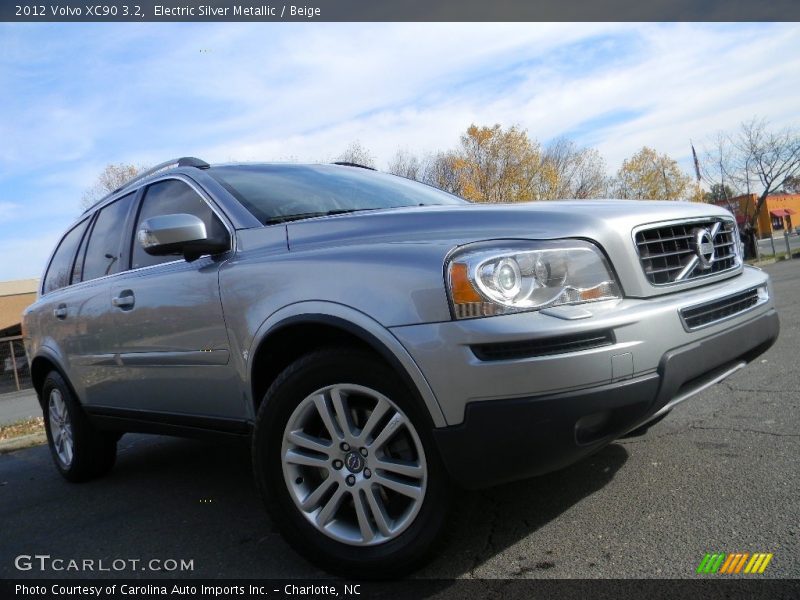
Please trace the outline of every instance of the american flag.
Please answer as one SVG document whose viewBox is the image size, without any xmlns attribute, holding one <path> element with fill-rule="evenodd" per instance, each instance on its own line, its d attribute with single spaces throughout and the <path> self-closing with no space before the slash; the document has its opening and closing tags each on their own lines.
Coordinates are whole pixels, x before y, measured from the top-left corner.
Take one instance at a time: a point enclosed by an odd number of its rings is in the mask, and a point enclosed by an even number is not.
<svg viewBox="0 0 800 600">
<path fill-rule="evenodd" d="M 699 163 L 697 155 L 695 149 L 693 145 L 690 141 L 692 151 L 695 170 L 697 180 L 698 184 L 701 180 L 701 177 Z"/>
</svg>

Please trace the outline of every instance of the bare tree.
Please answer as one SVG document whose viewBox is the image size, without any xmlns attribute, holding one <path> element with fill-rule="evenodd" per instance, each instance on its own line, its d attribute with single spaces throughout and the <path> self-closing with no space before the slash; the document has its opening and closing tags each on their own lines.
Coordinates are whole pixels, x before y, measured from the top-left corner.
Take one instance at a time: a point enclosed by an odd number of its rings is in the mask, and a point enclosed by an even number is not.
<svg viewBox="0 0 800 600">
<path fill-rule="evenodd" d="M 98 176 L 95 182 L 84 193 L 82 197 L 81 203 L 84 208 L 88 208 L 105 196 L 120 187 L 129 180 L 147 168 L 145 166 L 121 163 L 108 164 Z"/>
<path fill-rule="evenodd" d="M 540 194 L 541 199 L 561 199 L 566 198 L 583 199 L 604 197 L 607 188 L 606 166 L 605 161 L 597 150 L 592 148 L 579 148 L 571 139 L 559 138 L 547 145 L 542 155 L 541 174 L 539 178 L 542 183 Z"/>
<path fill-rule="evenodd" d="M 342 162 L 348 162 L 368 167 L 375 168 L 375 159 L 371 152 L 363 146 L 359 140 L 355 140 L 349 144 L 347 148 L 338 156 L 336 160 Z"/>
<path fill-rule="evenodd" d="M 418 157 L 406 149 L 398 149 L 393 158 L 389 161 L 387 170 L 390 173 L 414 180 L 418 180 L 422 177 L 424 166 Z"/>
<path fill-rule="evenodd" d="M 459 173 L 458 162 L 458 155 L 453 151 L 438 152 L 429 156 L 424 162 L 423 168 L 420 181 L 443 190 L 459 196 L 463 196 L 463 182 Z"/>
<path fill-rule="evenodd" d="M 709 200 L 722 201 L 726 204 L 726 208 L 733 214 L 739 214 L 739 207 L 732 204 L 731 199 L 740 193 L 733 186 L 737 182 L 733 174 L 735 169 L 734 162 L 733 149 L 726 133 L 718 132 L 708 147 L 704 150 L 702 160 L 698 161 L 698 169 L 700 173 L 701 180 L 708 184 L 711 190 Z"/>
<path fill-rule="evenodd" d="M 789 127 L 777 130 L 769 130 L 767 121 L 755 118 L 742 124 L 739 133 L 731 140 L 735 155 L 735 176 L 748 191 L 752 189 L 760 190 L 753 214 L 750 218 L 751 227 L 755 227 L 758 217 L 769 194 L 783 187 L 791 178 L 800 174 L 800 135 L 796 129 Z"/>
<path fill-rule="evenodd" d="M 709 183 L 724 185 L 728 183 L 747 194 L 758 194 L 751 214 L 744 214 L 745 222 L 744 231 L 748 256 L 757 256 L 756 225 L 768 195 L 793 184 L 794 178 L 800 177 L 800 135 L 795 127 L 772 130 L 765 119 L 754 118 L 742 123 L 737 132 L 720 132 L 712 149 L 705 158 L 702 170 Z"/>
</svg>

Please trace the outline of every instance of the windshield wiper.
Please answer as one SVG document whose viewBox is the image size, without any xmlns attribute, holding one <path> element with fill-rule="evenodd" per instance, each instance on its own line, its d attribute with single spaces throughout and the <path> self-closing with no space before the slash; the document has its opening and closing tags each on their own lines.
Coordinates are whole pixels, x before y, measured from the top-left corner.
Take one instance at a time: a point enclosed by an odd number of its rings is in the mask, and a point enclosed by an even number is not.
<svg viewBox="0 0 800 600">
<path fill-rule="evenodd" d="M 378 210 L 378 208 L 354 208 L 352 209 L 337 209 L 326 211 L 311 212 L 286 215 L 281 215 L 269 218 L 264 223 L 268 225 L 318 217 L 335 215 L 372 210 Z"/>
</svg>

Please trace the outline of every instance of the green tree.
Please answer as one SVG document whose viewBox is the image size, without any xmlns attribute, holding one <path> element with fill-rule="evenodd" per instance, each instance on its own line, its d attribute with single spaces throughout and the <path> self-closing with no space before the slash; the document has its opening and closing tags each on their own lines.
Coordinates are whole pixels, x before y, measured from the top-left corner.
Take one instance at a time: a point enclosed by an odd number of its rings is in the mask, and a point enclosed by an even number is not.
<svg viewBox="0 0 800 600">
<path fill-rule="evenodd" d="M 716 183 L 711 185 L 711 190 L 704 193 L 704 201 L 709 202 L 720 202 L 729 200 L 737 195 L 736 191 L 726 184 L 720 184 Z"/>
</svg>

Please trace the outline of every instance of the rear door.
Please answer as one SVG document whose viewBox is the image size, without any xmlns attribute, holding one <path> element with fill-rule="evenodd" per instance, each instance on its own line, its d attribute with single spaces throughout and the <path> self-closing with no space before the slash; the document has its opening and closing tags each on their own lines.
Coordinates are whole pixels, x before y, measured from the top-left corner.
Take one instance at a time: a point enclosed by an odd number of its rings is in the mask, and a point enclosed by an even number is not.
<svg viewBox="0 0 800 600">
<path fill-rule="evenodd" d="M 40 345 L 34 352 L 45 351 L 56 356 L 67 377 L 73 384 L 80 398 L 85 401 L 84 387 L 79 378 L 80 355 L 84 349 L 82 345 L 86 342 L 78 318 L 82 301 L 82 292 L 71 287 L 73 272 L 79 247 L 83 244 L 92 220 L 90 216 L 79 223 L 64 235 L 51 259 L 43 280 L 42 293 L 35 310 L 27 312 L 28 327 Z"/>
<path fill-rule="evenodd" d="M 140 223 L 153 216 L 182 213 L 193 214 L 205 221 L 208 232 L 225 228 L 232 241 L 232 230 L 198 187 L 184 179 L 166 178 L 149 185 L 145 190 L 128 241 L 130 245 L 131 269 L 113 281 L 110 301 L 115 305 L 113 319 L 116 336 L 116 352 L 123 367 L 115 382 L 116 390 L 111 405 L 125 411 L 142 411 L 161 414 L 164 421 L 185 425 L 197 424 L 224 427 L 228 419 L 239 420 L 245 417 L 245 405 L 239 377 L 231 366 L 230 349 L 219 292 L 218 273 L 226 255 L 214 257 L 205 256 L 189 263 L 180 256 L 149 256 L 140 246 L 135 235 Z"/>
<path fill-rule="evenodd" d="M 103 404 L 114 395 L 114 382 L 119 367 L 114 355 L 116 340 L 110 296 L 110 288 L 114 278 L 124 271 L 127 260 L 127 251 L 123 242 L 123 233 L 128 225 L 136 195 L 135 191 L 110 203 L 98 211 L 78 254 L 73 275 L 74 288 L 81 301 L 76 308 L 76 320 L 79 333 L 77 339 L 75 365 L 80 380 L 85 387 L 85 403 L 90 406 Z"/>
<path fill-rule="evenodd" d="M 110 282 L 121 269 L 126 257 L 122 237 L 136 193 L 131 193 L 110 203 L 82 222 L 64 237 L 49 266 L 43 288 L 44 308 L 38 312 L 45 343 L 59 355 L 67 375 L 82 401 L 88 405 L 103 404 L 113 392 L 113 381 L 118 367 L 113 354 L 116 342 L 112 319 L 110 296 Z"/>
</svg>

